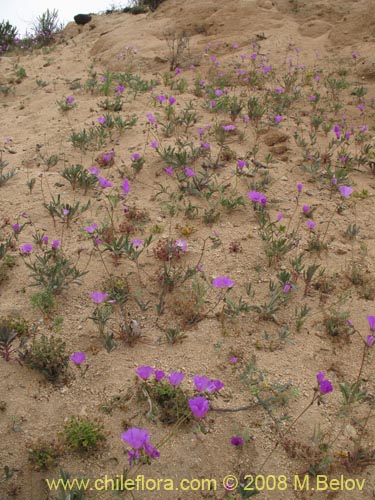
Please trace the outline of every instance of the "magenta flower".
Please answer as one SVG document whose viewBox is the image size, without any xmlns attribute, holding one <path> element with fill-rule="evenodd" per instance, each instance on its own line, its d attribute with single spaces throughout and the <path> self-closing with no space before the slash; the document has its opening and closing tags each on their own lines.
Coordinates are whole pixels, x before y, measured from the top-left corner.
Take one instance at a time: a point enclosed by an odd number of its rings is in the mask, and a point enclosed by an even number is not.
<svg viewBox="0 0 375 500">
<path fill-rule="evenodd" d="M 211 381 L 209 378 L 202 376 L 197 376 L 197 375 L 193 377 L 194 384 L 196 389 L 200 392 L 202 392 L 206 391 Z"/>
<path fill-rule="evenodd" d="M 305 204 L 302 208 L 303 213 L 306 214 L 310 212 L 311 208 L 310 206 L 306 205 Z"/>
<path fill-rule="evenodd" d="M 310 219 L 307 220 L 307 225 L 310 230 L 312 230 L 316 225 L 316 223 Z"/>
<path fill-rule="evenodd" d="M 121 434 L 122 440 L 129 444 L 133 449 L 138 450 L 144 447 L 151 437 L 145 429 L 141 429 L 134 427 L 129 429 L 125 432 Z"/>
<path fill-rule="evenodd" d="M 141 378 L 144 380 L 146 380 L 154 373 L 154 369 L 150 366 L 141 366 L 136 369 L 136 374 Z"/>
<path fill-rule="evenodd" d="M 140 158 L 140 154 L 138 153 L 133 153 L 131 156 L 131 160 L 134 161 L 138 161 Z"/>
<path fill-rule="evenodd" d="M 237 163 L 237 167 L 241 170 L 246 166 L 246 162 L 243 160 L 238 160 Z"/>
<path fill-rule="evenodd" d="M 124 92 L 125 89 L 124 88 L 122 85 L 118 84 L 116 87 L 116 92 L 117 90 L 116 94 L 118 95 Z"/>
<path fill-rule="evenodd" d="M 267 200 L 264 194 L 260 192 L 255 191 L 251 191 L 248 193 L 248 197 L 252 202 L 256 203 L 260 202 L 263 206 L 266 205 L 267 201 Z"/>
<path fill-rule="evenodd" d="M 69 214 L 70 212 L 70 210 L 65 208 L 62 210 L 63 215 L 65 216 Z"/>
<path fill-rule="evenodd" d="M 235 364 L 238 362 L 238 357 L 231 357 L 229 361 L 230 363 Z"/>
<path fill-rule="evenodd" d="M 208 383 L 207 391 L 211 393 L 217 391 L 218 391 L 224 387 L 224 383 L 222 381 L 218 380 L 211 380 L 209 384 Z"/>
<path fill-rule="evenodd" d="M 97 230 L 98 225 L 95 223 L 93 223 L 93 224 L 84 228 L 85 232 L 90 233 L 90 234 L 94 232 L 95 232 L 96 228 Z"/>
<path fill-rule="evenodd" d="M 154 371 L 155 379 L 157 382 L 161 380 L 165 377 L 165 372 L 161 370 L 156 370 Z"/>
<path fill-rule="evenodd" d="M 215 95 L 218 97 L 222 96 L 223 93 L 221 89 L 217 89 L 216 91 L 215 89 Z"/>
<path fill-rule="evenodd" d="M 189 406 L 192 412 L 196 418 L 203 418 L 206 414 L 208 410 L 210 405 L 208 400 L 204 397 L 199 396 L 188 400 L 190 401 L 189 402 Z"/>
<path fill-rule="evenodd" d="M 227 131 L 231 131 L 236 129 L 236 126 L 231 124 L 227 125 L 222 126 L 223 130 Z"/>
<path fill-rule="evenodd" d="M 173 175 L 174 172 L 173 167 L 169 166 L 171 167 L 164 168 L 166 169 L 164 170 L 166 174 L 170 176 Z"/>
<path fill-rule="evenodd" d="M 231 438 L 231 445 L 238 447 L 243 445 L 243 438 L 239 436 L 236 436 Z"/>
<path fill-rule="evenodd" d="M 369 325 L 369 327 L 371 331 L 375 332 L 375 316 L 367 316 L 367 320 Z"/>
<path fill-rule="evenodd" d="M 137 248 L 138 247 L 143 245 L 144 243 L 144 241 L 139 239 L 134 239 L 132 240 L 131 241 L 132 245 Z"/>
<path fill-rule="evenodd" d="M 302 192 L 303 186 L 303 184 L 302 183 L 298 183 L 297 185 L 297 189 L 299 193 Z"/>
<path fill-rule="evenodd" d="M 148 119 L 151 124 L 155 124 L 156 122 L 156 120 L 152 113 L 147 113 L 146 115 Z"/>
<path fill-rule="evenodd" d="M 169 97 L 168 101 L 170 105 L 173 105 L 176 101 L 176 99 L 175 98 L 171 96 L 172 97 Z"/>
<path fill-rule="evenodd" d="M 122 188 L 125 194 L 129 194 L 130 190 L 130 184 L 127 178 L 125 178 L 122 184 Z"/>
<path fill-rule="evenodd" d="M 180 251 L 185 252 L 187 251 L 187 242 L 185 240 L 179 239 L 180 240 L 176 240 L 175 244 L 175 248 Z"/>
<path fill-rule="evenodd" d="M 104 125 L 106 121 L 105 117 L 103 116 L 99 116 L 97 120 L 100 125 Z"/>
<path fill-rule="evenodd" d="M 279 123 L 283 120 L 283 116 L 281 115 L 277 115 L 274 117 L 274 121 L 277 123 Z"/>
<path fill-rule="evenodd" d="M 366 338 L 366 343 L 368 347 L 372 347 L 375 341 L 375 337 L 372 335 L 368 335 Z"/>
<path fill-rule="evenodd" d="M 180 68 L 176 68 L 175 73 L 177 75 L 181 74 L 182 70 Z"/>
<path fill-rule="evenodd" d="M 57 249 L 60 245 L 60 241 L 58 240 L 53 240 L 51 247 L 52 245 L 52 249 Z"/>
<path fill-rule="evenodd" d="M 336 123 L 333 129 L 333 130 L 335 134 L 337 139 L 339 139 L 341 137 L 341 133 L 340 126 L 337 124 Z"/>
<path fill-rule="evenodd" d="M 101 303 L 109 297 L 109 294 L 104 292 L 105 293 L 101 292 L 97 291 L 99 292 L 92 292 L 89 294 L 91 298 L 95 304 L 99 304 Z"/>
<path fill-rule="evenodd" d="M 22 254 L 31 254 L 33 252 L 33 248 L 32 244 L 26 243 L 21 246 L 20 250 Z"/>
<path fill-rule="evenodd" d="M 177 387 L 182 381 L 185 377 L 185 374 L 180 372 L 171 372 L 169 376 L 168 375 L 168 380 L 172 386 Z"/>
<path fill-rule="evenodd" d="M 282 220 L 284 215 L 282 214 L 284 213 L 278 213 L 276 217 L 277 222 L 278 221 Z"/>
<path fill-rule="evenodd" d="M 100 185 L 103 189 L 113 187 L 113 185 L 110 181 L 105 178 L 101 176 L 98 176 L 98 180 Z"/>
<path fill-rule="evenodd" d="M 162 95 L 158 95 L 156 98 L 161 105 L 162 103 L 163 102 L 168 98 L 166 96 Z"/>
<path fill-rule="evenodd" d="M 219 276 L 215 278 L 212 283 L 212 286 L 216 288 L 230 288 L 234 286 L 234 283 L 229 277 L 225 276 Z"/>
<path fill-rule="evenodd" d="M 317 379 L 319 386 L 319 390 L 322 396 L 323 395 L 333 391 L 333 387 L 332 383 L 328 380 L 325 379 L 325 375 L 326 376 L 324 372 L 319 372 L 317 375 Z"/>
<path fill-rule="evenodd" d="M 288 282 L 283 288 L 283 292 L 286 293 L 288 293 L 291 289 L 292 288 L 290 284 Z"/>
<path fill-rule="evenodd" d="M 152 458 L 159 458 L 160 456 L 160 452 L 153 446 L 148 442 L 146 442 L 144 446 L 144 450 L 146 454 L 150 456 Z"/>
<path fill-rule="evenodd" d="M 352 194 L 353 190 L 353 189 L 348 186 L 340 186 L 339 189 L 340 193 L 343 197 L 347 198 Z"/>
<path fill-rule="evenodd" d="M 99 173 L 99 169 L 93 166 L 89 168 L 90 173 L 92 173 L 94 175 L 98 175 Z"/>
<path fill-rule="evenodd" d="M 158 141 L 152 141 L 150 144 L 151 147 L 155 149 L 157 149 L 159 145 Z"/>
<path fill-rule="evenodd" d="M 42 238 L 43 243 L 47 245 L 49 240 L 48 236 L 46 235 L 45 234 Z"/>
<path fill-rule="evenodd" d="M 188 177 L 193 177 L 195 176 L 195 172 L 191 169 L 187 167 L 186 167 L 184 171 L 185 171 L 185 175 Z"/>
<path fill-rule="evenodd" d="M 20 225 L 17 223 L 16 223 L 12 225 L 12 228 L 15 233 L 18 233 L 20 229 Z"/>
<path fill-rule="evenodd" d="M 80 365 L 86 360 L 86 356 L 84 352 L 75 352 L 70 356 L 70 360 L 76 365 Z"/>
</svg>

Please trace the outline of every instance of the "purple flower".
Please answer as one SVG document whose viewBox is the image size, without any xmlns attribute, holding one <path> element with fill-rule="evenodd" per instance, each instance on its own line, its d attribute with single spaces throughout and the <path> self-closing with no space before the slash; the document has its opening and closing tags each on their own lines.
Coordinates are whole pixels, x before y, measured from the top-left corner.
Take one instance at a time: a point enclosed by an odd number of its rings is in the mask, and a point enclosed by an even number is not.
<svg viewBox="0 0 375 500">
<path fill-rule="evenodd" d="M 70 210 L 65 208 L 62 210 L 63 215 L 65 216 L 69 214 L 70 212 Z"/>
<path fill-rule="evenodd" d="M 71 104 L 74 103 L 75 99 L 73 96 L 69 96 L 65 99 L 65 103 L 67 104 Z"/>
<path fill-rule="evenodd" d="M 60 245 L 60 241 L 58 240 L 53 240 L 51 247 L 52 245 L 52 249 L 57 249 Z"/>
<path fill-rule="evenodd" d="M 333 387 L 331 382 L 330 381 L 325 379 L 326 376 L 324 372 L 320 372 L 316 375 L 319 386 L 319 390 L 322 395 L 326 394 L 333 391 Z"/>
<path fill-rule="evenodd" d="M 291 289 L 291 285 L 288 283 L 284 285 L 283 291 L 284 293 L 288 293 Z"/>
<path fill-rule="evenodd" d="M 222 126 L 223 130 L 226 131 L 231 131 L 236 129 L 236 126 L 231 124 L 227 125 Z"/>
<path fill-rule="evenodd" d="M 217 89 L 216 91 L 215 89 L 215 95 L 218 97 L 220 97 L 223 93 L 221 89 Z"/>
<path fill-rule="evenodd" d="M 276 217 L 277 222 L 278 221 L 282 220 L 283 216 L 283 213 L 278 213 Z"/>
<path fill-rule="evenodd" d="M 207 388 L 208 392 L 212 393 L 213 392 L 218 391 L 224 387 L 224 383 L 222 381 L 218 380 L 211 380 Z"/>
<path fill-rule="evenodd" d="M 310 219 L 307 220 L 307 225 L 310 230 L 312 230 L 316 225 L 316 223 Z"/>
<path fill-rule="evenodd" d="M 146 115 L 148 119 L 151 124 L 155 124 L 156 122 L 156 120 L 152 113 L 147 113 Z"/>
<path fill-rule="evenodd" d="M 86 356 L 84 352 L 74 352 L 70 357 L 70 359 L 73 363 L 77 365 L 81 365 L 86 359 Z"/>
<path fill-rule="evenodd" d="M 42 238 L 43 243 L 47 245 L 49 240 L 48 236 L 46 235 L 45 234 Z"/>
<path fill-rule="evenodd" d="M 93 223 L 93 224 L 84 228 L 85 232 L 90 233 L 94 233 L 98 226 L 96 223 Z"/>
<path fill-rule="evenodd" d="M 375 337 L 372 335 L 368 335 L 366 338 L 366 343 L 368 347 L 372 347 L 372 345 L 373 345 L 375 341 Z"/>
<path fill-rule="evenodd" d="M 141 429 L 134 427 L 129 429 L 125 432 L 121 434 L 121 438 L 135 450 L 138 450 L 144 447 L 151 437 L 145 429 Z"/>
<path fill-rule="evenodd" d="M 193 177 L 195 176 L 195 172 L 191 169 L 187 167 L 186 167 L 184 171 L 185 171 L 185 175 L 189 177 Z"/>
<path fill-rule="evenodd" d="M 303 184 L 302 183 L 298 183 L 297 185 L 297 189 L 299 193 L 302 192 L 303 186 Z"/>
<path fill-rule="evenodd" d="M 155 379 L 157 382 L 161 380 L 165 377 L 165 372 L 161 370 L 156 370 L 154 371 Z"/>
<path fill-rule="evenodd" d="M 105 178 L 101 176 L 98 176 L 98 180 L 100 185 L 103 189 L 113 187 L 113 185 L 110 181 Z"/>
<path fill-rule="evenodd" d="M 336 177 L 334 177 L 336 176 L 332 177 L 331 181 L 333 185 L 336 185 L 338 181 Z"/>
<path fill-rule="evenodd" d="M 151 147 L 155 149 L 157 149 L 159 145 L 160 144 L 156 141 L 152 141 L 150 144 Z"/>
<path fill-rule="evenodd" d="M 33 252 L 33 248 L 32 244 L 26 243 L 21 246 L 20 250 L 22 254 L 31 254 Z"/>
<path fill-rule="evenodd" d="M 231 445 L 238 447 L 243 445 L 243 438 L 239 436 L 236 436 L 231 438 Z"/>
<path fill-rule="evenodd" d="M 154 369 L 150 366 L 141 366 L 136 369 L 136 374 L 141 378 L 144 380 L 146 380 L 154 373 Z"/>
<path fill-rule="evenodd" d="M 343 197 L 347 198 L 352 194 L 353 190 L 353 189 L 348 186 L 340 186 L 339 189 L 340 193 Z"/>
<path fill-rule="evenodd" d="M 165 168 L 165 173 L 170 176 L 173 175 L 174 172 L 173 167 L 170 166 L 170 167 Z"/>
<path fill-rule="evenodd" d="M 211 147 L 210 143 L 205 143 L 202 141 L 200 141 L 200 146 L 204 148 L 205 149 L 210 149 Z"/>
<path fill-rule="evenodd" d="M 241 170 L 246 166 L 246 162 L 243 160 L 238 160 L 237 163 L 237 167 Z"/>
<path fill-rule="evenodd" d="M 125 89 L 124 88 L 122 85 L 118 84 L 116 87 L 117 94 L 119 94 L 123 93 Z"/>
<path fill-rule="evenodd" d="M 261 202 L 260 203 L 264 206 L 265 204 L 266 206 L 267 200 L 264 194 L 260 192 L 254 191 L 250 191 L 248 194 L 248 198 L 255 203 Z"/>
<path fill-rule="evenodd" d="M 18 233 L 20 229 L 20 225 L 17 223 L 16 223 L 12 225 L 12 228 L 15 233 Z"/>
<path fill-rule="evenodd" d="M 180 68 L 176 68 L 175 73 L 177 75 L 181 74 L 182 70 Z"/>
<path fill-rule="evenodd" d="M 98 116 L 97 122 L 98 120 L 99 124 L 104 125 L 106 121 L 105 117 L 104 116 L 100 116 L 99 118 Z"/>
<path fill-rule="evenodd" d="M 213 287 L 218 288 L 230 288 L 234 286 L 234 283 L 229 277 L 225 276 L 218 276 L 213 280 L 212 285 Z"/>
<path fill-rule="evenodd" d="M 185 240 L 179 239 L 180 240 L 176 240 L 175 244 L 175 248 L 180 251 L 185 252 L 187 251 L 187 242 Z"/>
<path fill-rule="evenodd" d="M 130 190 L 130 184 L 127 178 L 125 178 L 122 184 L 122 188 L 125 194 L 129 194 Z"/>
<path fill-rule="evenodd" d="M 283 120 L 283 116 L 281 115 L 277 115 L 274 117 L 274 121 L 277 123 L 279 123 Z"/>
<path fill-rule="evenodd" d="M 101 292 L 97 291 L 99 292 L 92 292 L 89 294 L 91 298 L 95 304 L 99 304 L 101 303 L 109 297 L 109 294 L 104 292 L 105 293 Z"/>
<path fill-rule="evenodd" d="M 93 166 L 89 168 L 90 173 L 92 173 L 94 175 L 98 175 L 99 173 L 99 169 Z"/>
<path fill-rule="evenodd" d="M 160 456 L 160 452 L 153 446 L 148 442 L 146 442 L 144 446 L 145 453 L 151 457 L 152 458 L 159 458 Z"/>
<path fill-rule="evenodd" d="M 166 100 L 167 98 L 167 97 L 163 95 L 160 95 L 156 97 L 156 98 L 160 104 Z"/>
<path fill-rule="evenodd" d="M 188 400 L 190 401 L 189 402 L 189 406 L 192 412 L 196 418 L 203 418 L 206 414 L 208 410 L 210 405 L 208 400 L 204 397 L 199 396 Z"/>
<path fill-rule="evenodd" d="M 176 102 L 176 98 L 175 98 L 171 96 L 172 97 L 169 97 L 168 101 L 170 105 L 172 105 Z"/>
<path fill-rule="evenodd" d="M 369 131 L 368 130 L 368 129 L 367 125 L 363 125 L 360 127 L 360 131 L 363 132 Z"/>
<path fill-rule="evenodd" d="M 200 392 L 202 392 L 206 391 L 211 381 L 209 378 L 202 376 L 197 376 L 197 375 L 193 377 L 194 384 L 196 389 Z"/>
<path fill-rule="evenodd" d="M 230 363 L 235 364 L 238 362 L 238 357 L 231 357 L 229 361 Z"/>
<path fill-rule="evenodd" d="M 138 153 L 133 153 L 131 156 L 131 160 L 134 161 L 136 161 L 140 159 L 140 154 Z"/>
<path fill-rule="evenodd" d="M 306 214 L 310 212 L 311 208 L 310 206 L 306 205 L 305 204 L 302 208 L 303 213 Z"/>
<path fill-rule="evenodd" d="M 181 383 L 185 376 L 185 374 L 180 372 L 171 372 L 169 376 L 168 375 L 168 380 L 172 386 L 176 387 Z"/>
<path fill-rule="evenodd" d="M 137 248 L 138 247 L 143 245 L 144 243 L 144 241 L 139 239 L 134 239 L 132 240 L 131 241 L 132 245 Z"/>
<path fill-rule="evenodd" d="M 338 140 L 341 137 L 341 133 L 340 126 L 337 124 L 336 123 L 333 129 L 335 134 Z"/>
<path fill-rule="evenodd" d="M 371 331 L 375 332 L 375 316 L 367 316 L 367 320 L 369 325 L 369 327 Z"/>
</svg>

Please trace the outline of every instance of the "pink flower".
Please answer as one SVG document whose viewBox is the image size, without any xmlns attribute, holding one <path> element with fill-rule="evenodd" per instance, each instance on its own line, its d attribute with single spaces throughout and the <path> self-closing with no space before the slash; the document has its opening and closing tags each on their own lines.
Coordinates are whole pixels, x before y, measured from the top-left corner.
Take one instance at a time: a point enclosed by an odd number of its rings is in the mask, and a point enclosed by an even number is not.
<svg viewBox="0 0 375 500">
<path fill-rule="evenodd" d="M 127 178 L 125 178 L 122 184 L 122 188 L 125 194 L 129 194 L 130 190 L 130 184 Z"/>
</svg>

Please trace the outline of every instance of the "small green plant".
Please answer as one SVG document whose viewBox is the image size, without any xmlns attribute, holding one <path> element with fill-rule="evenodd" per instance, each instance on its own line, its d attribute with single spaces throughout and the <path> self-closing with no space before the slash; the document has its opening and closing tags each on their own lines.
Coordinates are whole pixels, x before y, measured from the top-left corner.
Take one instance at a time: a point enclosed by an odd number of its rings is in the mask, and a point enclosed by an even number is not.
<svg viewBox="0 0 375 500">
<path fill-rule="evenodd" d="M 49 289 L 38 292 L 30 297 L 30 300 L 33 308 L 38 309 L 43 315 L 48 316 L 55 310 L 56 306 L 56 301 L 51 291 Z"/>
<path fill-rule="evenodd" d="M 0 356 L 6 361 L 10 361 L 12 358 L 12 354 L 15 350 L 15 347 L 12 345 L 18 337 L 18 333 L 13 329 L 11 324 L 7 321 L 2 321 L 0 324 Z"/>
<path fill-rule="evenodd" d="M 16 171 L 14 170 L 12 170 L 6 173 L 3 173 L 4 169 L 8 166 L 8 162 L 6 161 L 0 161 L 0 187 L 4 186 L 10 179 L 16 175 Z"/>
<path fill-rule="evenodd" d="M 61 447 L 57 443 L 53 442 L 51 443 L 39 440 L 34 443 L 28 444 L 28 459 L 31 465 L 34 469 L 38 471 L 45 470 L 49 470 L 57 465 L 57 460 L 63 451 Z"/>
<path fill-rule="evenodd" d="M 98 183 L 98 177 L 88 172 L 82 165 L 77 164 L 65 168 L 62 173 L 62 177 L 69 181 L 74 192 L 78 187 L 83 189 L 85 194 L 87 194 L 87 191 Z"/>
<path fill-rule="evenodd" d="M 92 420 L 86 417 L 72 416 L 69 422 L 64 425 L 64 429 L 62 435 L 68 447 L 73 450 L 78 452 L 91 453 L 97 449 L 106 439 L 103 424 L 96 419 Z"/>
<path fill-rule="evenodd" d="M 51 382 L 55 382 L 62 380 L 66 377 L 69 359 L 69 356 L 65 354 L 65 342 L 58 338 L 53 337 L 49 338 L 43 335 L 39 340 L 34 339 L 30 347 L 26 348 L 22 355 L 22 358 L 27 366 L 40 372 Z"/>
</svg>

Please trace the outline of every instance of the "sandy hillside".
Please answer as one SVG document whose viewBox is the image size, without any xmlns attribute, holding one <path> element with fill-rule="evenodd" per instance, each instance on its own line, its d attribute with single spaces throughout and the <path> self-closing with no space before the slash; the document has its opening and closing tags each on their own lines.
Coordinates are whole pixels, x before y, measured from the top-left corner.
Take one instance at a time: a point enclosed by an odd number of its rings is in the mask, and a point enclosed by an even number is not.
<svg viewBox="0 0 375 500">
<path fill-rule="evenodd" d="M 68 493 L 48 491 L 45 479 L 59 479 L 61 470 L 92 480 L 85 495 L 70 498 L 115 498 L 111 492 L 93 491 L 94 479 L 123 475 L 174 480 L 173 491 L 135 491 L 118 495 L 138 499 L 178 500 L 250 498 L 251 486 L 225 491 L 223 478 L 257 475 L 258 499 L 372 499 L 375 485 L 374 362 L 371 316 L 375 315 L 374 256 L 375 11 L 370 1 L 239 0 L 235 2 L 166 0 L 156 11 L 135 16 L 118 12 L 98 16 L 82 28 L 71 22 L 49 47 L 9 52 L 0 59 L 0 151 L 0 357 L 0 498 L 25 500 L 68 499 Z M 147 430 L 161 456 L 136 465 L 129 471 L 128 450 L 120 435 L 133 427 Z M 65 430 L 73 417 L 99 422 L 96 432 L 104 435 L 94 450 L 70 447 Z M 38 371 L 31 352 L 44 337 L 64 341 L 64 353 Z M 178 486 L 182 479 L 216 479 L 218 488 L 183 491 Z M 51 288 L 51 270 L 56 263 L 77 272 L 76 279 L 62 272 L 61 289 Z M 205 397 L 210 407 L 204 417 L 193 417 L 188 400 Z M 196 375 L 223 382 L 223 388 L 199 390 L 193 380 Z M 315 487 L 317 473 L 329 481 L 342 477 L 350 482 L 319 491 Z M 135 371 L 146 365 L 167 374 L 159 383 L 153 374 L 145 381 Z M 86 360 L 78 367 L 68 358 L 75 352 L 85 352 Z M 186 43 L 172 65 L 171 43 Z M 175 388 L 167 375 L 182 372 L 186 377 Z M 72 178 L 75 164 L 89 185 Z M 55 362 L 62 375 L 46 377 Z M 96 319 L 107 312 L 101 334 Z M 316 381 L 321 371 L 332 385 Z M 243 438 L 241 447 L 230 444 L 233 437 Z M 309 477 L 310 491 L 297 486 Z M 95 305 L 94 291 L 106 294 Z M 13 334 L 6 348 L 5 335 Z"/>
</svg>

